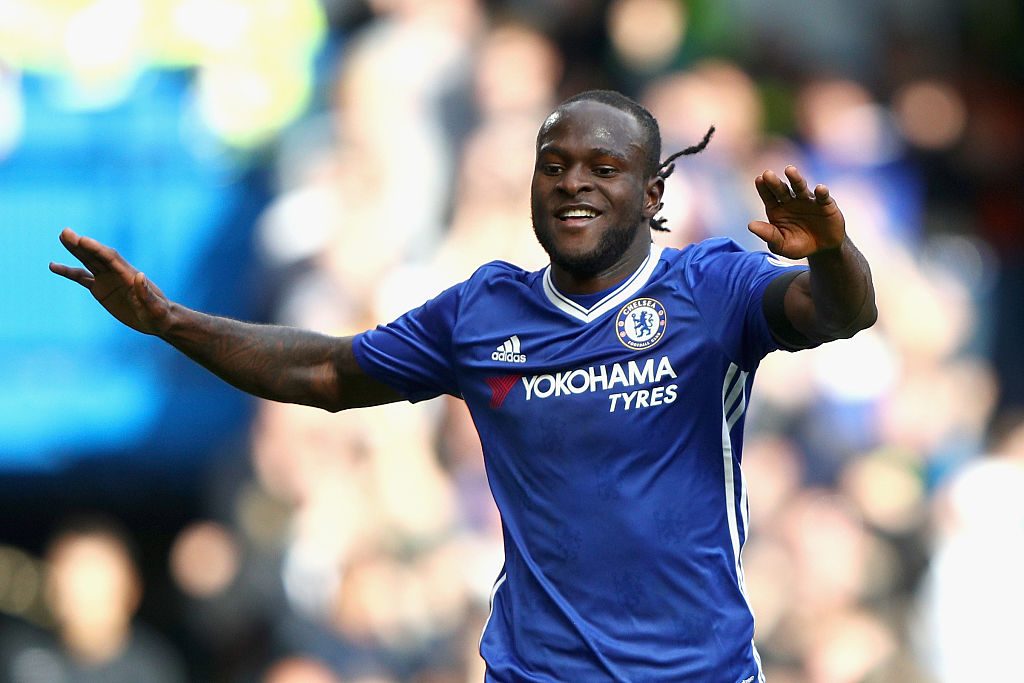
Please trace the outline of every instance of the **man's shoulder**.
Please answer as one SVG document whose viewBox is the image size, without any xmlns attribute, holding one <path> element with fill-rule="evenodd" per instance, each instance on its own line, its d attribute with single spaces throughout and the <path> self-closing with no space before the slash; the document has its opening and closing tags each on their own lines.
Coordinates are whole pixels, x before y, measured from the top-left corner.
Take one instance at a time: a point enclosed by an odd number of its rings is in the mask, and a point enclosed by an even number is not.
<svg viewBox="0 0 1024 683">
<path fill-rule="evenodd" d="M 469 278 L 466 283 L 472 286 L 487 283 L 493 283 L 499 281 L 511 281 L 528 283 L 543 273 L 543 269 L 531 271 L 506 261 L 494 260 L 479 266 Z"/>
<path fill-rule="evenodd" d="M 680 258 L 684 260 L 692 260 L 717 255 L 735 253 L 746 253 L 749 251 L 731 238 L 725 237 L 711 237 L 690 244 L 678 251 Z"/>
<path fill-rule="evenodd" d="M 726 271 L 756 269 L 763 267 L 766 263 L 780 268 L 799 264 L 784 261 L 764 250 L 749 250 L 730 237 L 714 237 L 692 243 L 681 249 L 664 249 L 665 253 L 674 255 L 673 267 L 688 272 Z"/>
<path fill-rule="evenodd" d="M 721 237 L 713 237 L 688 244 L 682 247 L 663 247 L 660 251 L 660 260 L 663 264 L 662 276 L 672 272 L 681 273 L 689 272 L 695 269 L 702 269 L 716 262 L 720 257 L 732 254 L 744 254 L 749 252 L 732 239 Z"/>
</svg>

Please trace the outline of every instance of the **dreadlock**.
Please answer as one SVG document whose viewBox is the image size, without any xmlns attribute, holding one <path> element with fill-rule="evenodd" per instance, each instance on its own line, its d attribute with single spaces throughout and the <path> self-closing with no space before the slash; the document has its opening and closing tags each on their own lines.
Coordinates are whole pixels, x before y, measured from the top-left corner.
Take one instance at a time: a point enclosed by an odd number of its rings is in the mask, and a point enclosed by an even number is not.
<svg viewBox="0 0 1024 683">
<path fill-rule="evenodd" d="M 643 106 L 631 98 L 616 91 L 606 90 L 588 90 L 580 93 L 562 102 L 559 108 L 580 101 L 594 101 L 613 107 L 631 115 L 640 125 L 644 135 L 645 163 L 645 171 L 648 177 L 656 175 L 666 180 L 675 169 L 674 161 L 681 156 L 696 154 L 705 149 L 715 131 L 715 127 L 711 126 L 700 143 L 675 153 L 659 163 L 662 144 L 659 125 L 653 115 Z M 650 227 L 654 230 L 668 232 L 668 228 L 664 226 L 666 219 L 655 216 L 650 219 Z M 658 204 L 657 211 L 661 210 L 663 204 Z"/>
<path fill-rule="evenodd" d="M 668 178 L 673 172 L 675 167 L 674 161 L 681 156 L 696 154 L 704 150 L 707 146 L 716 129 L 712 124 L 703 138 L 698 144 L 688 147 L 671 155 L 663 161 L 662 161 L 657 170 L 657 175 L 664 180 Z M 657 218 L 656 212 L 655 216 L 650 219 L 650 226 L 652 230 L 668 232 L 669 228 L 665 227 L 666 218 Z M 660 211 L 664 204 L 659 203 L 656 211 Z"/>
</svg>

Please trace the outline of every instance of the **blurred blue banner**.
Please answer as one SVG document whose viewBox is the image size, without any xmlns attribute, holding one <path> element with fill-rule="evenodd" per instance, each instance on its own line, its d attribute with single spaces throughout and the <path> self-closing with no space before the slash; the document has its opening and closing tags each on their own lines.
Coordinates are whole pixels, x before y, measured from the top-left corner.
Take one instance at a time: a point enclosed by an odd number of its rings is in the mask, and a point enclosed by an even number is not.
<svg viewBox="0 0 1024 683">
<path fill-rule="evenodd" d="M 74 262 L 57 241 L 64 225 L 115 246 L 175 299 L 236 315 L 249 313 L 245 285 L 250 227 L 266 196 L 247 161 L 218 154 L 218 144 L 205 138 L 189 107 L 190 74 L 185 71 L 144 72 L 120 103 L 97 109 L 78 109 L 68 82 L 58 77 L 23 75 L 18 86 L 23 114 L 19 141 L 0 163 L 0 231 L 3 235 L 0 344 L 0 471 L 56 469 L 90 453 L 133 449 L 156 458 L 192 458 L 245 416 L 246 399 L 191 367 L 163 345 L 119 326 L 80 288 L 49 273 L 46 261 Z M 174 438 L 186 423 L 190 439 Z"/>
</svg>

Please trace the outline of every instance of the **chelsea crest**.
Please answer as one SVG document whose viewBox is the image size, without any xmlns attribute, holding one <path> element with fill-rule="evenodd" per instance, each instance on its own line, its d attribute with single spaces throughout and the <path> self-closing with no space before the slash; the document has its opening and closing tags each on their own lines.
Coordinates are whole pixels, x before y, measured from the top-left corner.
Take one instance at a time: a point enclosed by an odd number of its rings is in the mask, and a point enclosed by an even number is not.
<svg viewBox="0 0 1024 683">
<path fill-rule="evenodd" d="M 664 335 L 667 324 L 667 315 L 664 307 L 659 301 L 649 298 L 639 298 L 631 301 L 621 308 L 616 318 L 615 329 L 617 339 L 628 348 L 635 350 L 644 350 L 650 348 L 659 342 Z"/>
</svg>

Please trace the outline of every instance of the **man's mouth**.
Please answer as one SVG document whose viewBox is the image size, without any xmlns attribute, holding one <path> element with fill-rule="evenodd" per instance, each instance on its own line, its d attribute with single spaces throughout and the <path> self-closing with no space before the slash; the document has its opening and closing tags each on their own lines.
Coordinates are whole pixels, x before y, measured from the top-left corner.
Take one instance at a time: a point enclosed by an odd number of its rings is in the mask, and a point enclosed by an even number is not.
<svg viewBox="0 0 1024 683">
<path fill-rule="evenodd" d="M 581 226 L 599 216 L 601 212 L 591 207 L 583 206 L 567 207 L 556 212 L 556 217 L 564 223 L 571 226 Z"/>
</svg>

